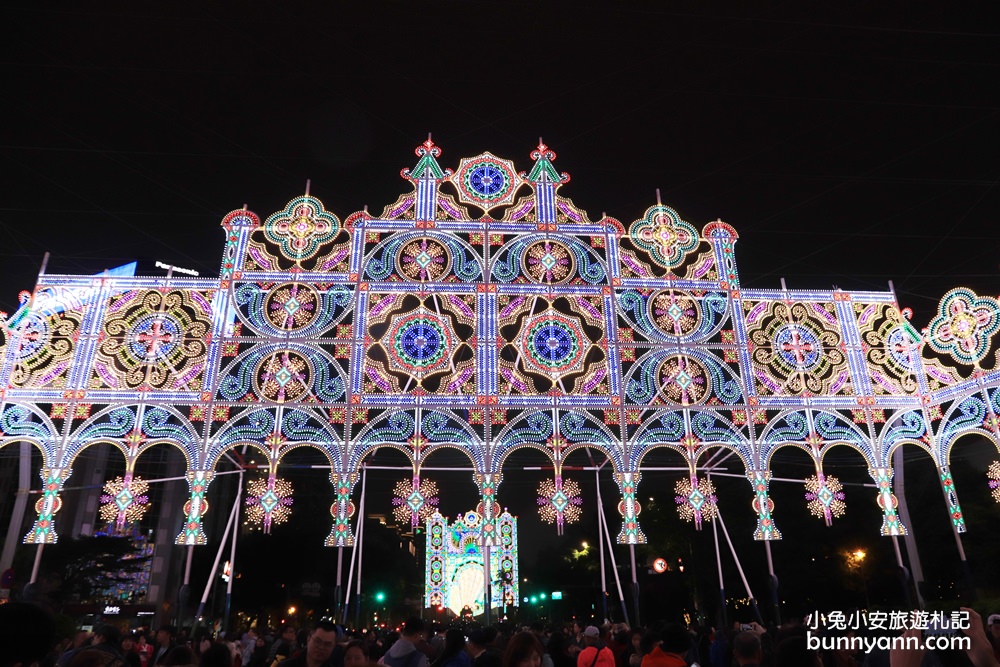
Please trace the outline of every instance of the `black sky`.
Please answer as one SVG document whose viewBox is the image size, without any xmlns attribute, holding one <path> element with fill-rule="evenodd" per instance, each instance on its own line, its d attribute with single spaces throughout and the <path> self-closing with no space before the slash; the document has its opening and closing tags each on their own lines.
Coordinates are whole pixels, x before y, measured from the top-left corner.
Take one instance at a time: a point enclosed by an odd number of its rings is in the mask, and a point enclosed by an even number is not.
<svg viewBox="0 0 1000 667">
<path fill-rule="evenodd" d="M 0 10 L 7 34 L 0 146 L 5 171 L 0 209 L 0 309 L 14 310 L 19 289 L 31 289 L 45 250 L 50 252 L 49 273 L 93 273 L 136 258 L 157 259 L 216 275 L 223 241 L 217 224 L 225 213 L 246 203 L 263 217 L 280 208 L 312 179 L 312 192 L 342 218 L 368 204 L 376 212 L 408 188 L 397 173 L 416 162 L 412 149 L 432 131 L 445 167 L 487 149 L 526 168 L 539 135 L 559 154 L 556 166 L 574 178 L 562 191 L 595 216 L 604 211 L 628 223 L 655 201 L 655 191 L 697 227 L 720 217 L 740 231 L 737 255 L 743 287 L 774 287 L 784 276 L 790 288 L 885 289 L 893 279 L 901 304 L 915 309 L 914 323 L 923 327 L 943 292 L 962 284 L 995 296 L 997 288 L 998 111 L 1000 104 L 998 32 L 973 11 L 864 3 L 863 9 L 800 4 L 549 1 L 541 2 L 105 3 L 48 8 L 24 1 Z"/>
</svg>

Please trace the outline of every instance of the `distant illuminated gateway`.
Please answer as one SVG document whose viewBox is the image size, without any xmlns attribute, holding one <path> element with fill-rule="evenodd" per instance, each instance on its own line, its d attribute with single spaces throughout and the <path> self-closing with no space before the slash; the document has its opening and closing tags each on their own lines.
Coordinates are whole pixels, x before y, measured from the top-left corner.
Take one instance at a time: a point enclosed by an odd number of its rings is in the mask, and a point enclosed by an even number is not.
<svg viewBox="0 0 1000 667">
<path fill-rule="evenodd" d="M 471 510 L 450 524 L 438 512 L 427 519 L 427 533 L 425 567 L 425 607 L 446 607 L 460 617 L 467 608 L 474 616 L 484 612 L 485 566 L 482 533 L 482 516 Z M 491 608 L 500 609 L 517 605 L 519 586 L 517 544 L 517 519 L 505 511 L 496 518 L 497 539 L 490 558 Z"/>
<path fill-rule="evenodd" d="M 816 470 L 806 489 L 813 513 L 829 522 L 844 508 L 842 487 L 822 462 L 832 446 L 849 445 L 862 455 L 878 488 L 870 497 L 881 508 L 883 535 L 904 534 L 893 493 L 892 451 L 912 443 L 934 459 L 956 534 L 966 530 L 947 459 L 956 439 L 973 432 L 997 441 L 1000 375 L 995 367 L 1000 303 L 959 287 L 947 293 L 924 333 L 912 326 L 892 293 L 741 289 L 734 255 L 735 229 L 718 220 L 698 229 L 658 202 L 630 225 L 608 216 L 594 220 L 557 192 L 570 178 L 553 167 L 555 152 L 539 144 L 529 173 L 489 153 L 460 160 L 454 171 L 439 166 L 440 149 L 429 140 L 417 148 L 417 165 L 401 173 L 412 189 L 380 213 L 356 212 L 342 221 L 308 192 L 263 221 L 247 209 L 235 210 L 221 221 L 226 241 L 219 278 L 45 275 L 4 325 L 0 342 L 0 445 L 28 441 L 42 452 L 42 492 L 26 543 L 54 543 L 61 492 L 80 453 L 95 442 L 113 443 L 125 459 L 125 473 L 114 495 L 114 524 L 128 525 L 137 460 L 153 445 L 168 443 L 184 452 L 188 502 L 155 511 L 180 528 L 176 544 L 203 544 L 205 516 L 223 522 L 226 512 L 206 514 L 218 462 L 228 451 L 252 448 L 266 468 L 250 502 L 267 526 L 291 509 L 291 489 L 277 477 L 283 455 L 295 447 L 312 446 L 329 458 L 332 502 L 328 546 L 352 545 L 353 495 L 363 459 L 381 446 L 403 450 L 414 466 L 397 498 L 416 524 L 426 513 L 430 488 L 420 473 L 428 455 L 445 446 L 465 452 L 480 495 L 481 540 L 496 545 L 503 462 L 517 448 L 532 447 L 551 459 L 552 476 L 538 491 L 541 515 L 559 526 L 579 516 L 579 485 L 562 477 L 567 454 L 585 446 L 608 461 L 620 493 L 620 543 L 644 543 L 637 498 L 644 456 L 655 447 L 674 449 L 689 469 L 676 488 L 682 515 L 698 524 L 714 516 L 715 489 L 699 469 L 717 448 L 735 454 L 745 467 L 759 540 L 779 539 L 769 492 L 771 457 L 779 447 L 794 446 L 811 456 Z"/>
</svg>

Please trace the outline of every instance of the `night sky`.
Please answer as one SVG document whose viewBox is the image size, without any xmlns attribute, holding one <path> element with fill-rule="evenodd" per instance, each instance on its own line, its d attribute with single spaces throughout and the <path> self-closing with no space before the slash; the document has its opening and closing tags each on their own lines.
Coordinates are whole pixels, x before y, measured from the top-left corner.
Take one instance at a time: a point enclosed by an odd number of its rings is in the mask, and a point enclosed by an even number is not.
<svg viewBox="0 0 1000 667">
<path fill-rule="evenodd" d="M 90 274 L 137 259 L 158 260 L 217 276 L 222 247 L 221 217 L 244 204 L 264 218 L 304 191 L 305 183 L 341 220 L 366 205 L 376 213 L 410 187 L 397 174 L 417 161 L 412 150 L 432 132 L 444 168 L 487 149 L 526 170 L 539 137 L 559 154 L 554 166 L 573 178 L 560 192 L 596 218 L 604 211 L 628 224 L 661 198 L 698 228 L 720 217 L 738 230 L 737 261 L 743 287 L 831 288 L 885 290 L 892 280 L 901 306 L 913 308 L 915 326 L 925 327 L 944 292 L 962 284 L 984 295 L 998 295 L 998 257 L 1000 62 L 996 31 L 971 8 L 919 8 L 903 3 L 858 3 L 863 11 L 828 3 L 700 3 L 560 1 L 480 2 L 69 3 L 55 8 L 21 0 L 0 10 L 5 32 L 0 150 L 4 166 L 0 207 L 0 310 L 14 311 L 19 290 L 31 290 L 46 250 L 49 273 Z"/>
</svg>

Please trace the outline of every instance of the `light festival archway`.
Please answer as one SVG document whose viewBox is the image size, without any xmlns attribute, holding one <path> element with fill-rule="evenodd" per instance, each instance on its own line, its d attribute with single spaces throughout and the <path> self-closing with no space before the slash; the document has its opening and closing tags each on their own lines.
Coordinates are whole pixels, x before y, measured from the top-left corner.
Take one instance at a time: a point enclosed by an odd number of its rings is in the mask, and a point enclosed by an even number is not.
<svg viewBox="0 0 1000 667">
<path fill-rule="evenodd" d="M 503 459 L 513 450 L 532 446 L 552 460 L 552 507 L 565 509 L 561 465 L 567 453 L 585 446 L 607 458 L 620 492 L 618 543 L 635 544 L 645 541 L 638 516 L 643 456 L 654 447 L 669 447 L 682 454 L 691 474 L 682 491 L 693 517 L 701 521 L 704 450 L 721 449 L 742 461 L 757 522 L 752 529 L 757 540 L 779 539 L 780 511 L 769 498 L 770 457 L 778 447 L 797 446 L 816 462 L 813 499 L 832 521 L 835 471 L 823 468 L 824 452 L 841 444 L 859 451 L 877 488 L 869 498 L 881 508 L 883 535 L 904 535 L 893 492 L 892 451 L 904 443 L 916 444 L 934 460 L 956 534 L 966 530 L 948 463 L 950 447 L 960 436 L 975 432 L 997 443 L 1000 379 L 996 358 L 1000 303 L 960 287 L 947 292 L 926 329 L 915 328 L 891 291 L 742 289 L 735 259 L 736 230 L 720 220 L 696 227 L 659 202 L 628 225 L 608 216 L 595 220 L 557 192 L 570 178 L 554 168 L 555 152 L 539 144 L 529 172 L 487 152 L 443 169 L 440 149 L 429 140 L 417 148 L 418 163 L 401 175 L 413 187 L 378 214 L 359 211 L 341 220 L 308 192 L 264 220 L 244 207 L 223 217 L 223 256 L 219 278 L 44 275 L 16 313 L 4 320 L 0 348 L 0 446 L 25 440 L 42 451 L 42 493 L 26 543 L 55 543 L 62 490 L 78 453 L 92 442 L 114 442 L 130 472 L 143 450 L 165 442 L 184 454 L 189 497 L 177 545 L 201 545 L 217 462 L 230 451 L 251 446 L 263 457 L 271 478 L 258 494 L 274 507 L 279 461 L 293 447 L 316 447 L 329 462 L 333 490 L 328 547 L 353 545 L 351 521 L 360 462 L 377 447 L 392 446 L 407 454 L 419 485 L 421 461 L 437 447 L 464 450 L 479 491 L 483 525 L 492 526 L 501 509 Z M 127 517 L 130 473 L 117 486 Z"/>
</svg>

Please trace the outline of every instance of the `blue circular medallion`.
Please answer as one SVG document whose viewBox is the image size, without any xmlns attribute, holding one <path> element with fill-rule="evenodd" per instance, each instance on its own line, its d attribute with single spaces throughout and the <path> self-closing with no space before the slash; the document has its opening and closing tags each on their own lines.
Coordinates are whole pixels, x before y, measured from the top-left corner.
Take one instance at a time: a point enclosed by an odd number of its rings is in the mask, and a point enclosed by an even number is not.
<svg viewBox="0 0 1000 667">
<path fill-rule="evenodd" d="M 437 330 L 423 322 L 417 322 L 404 330 L 401 334 L 401 347 L 406 354 L 415 360 L 424 361 L 434 357 L 441 344 L 441 337 Z"/>
<path fill-rule="evenodd" d="M 558 364 L 568 358 L 574 351 L 576 344 L 571 333 L 563 327 L 556 323 L 548 323 L 535 330 L 532 340 L 534 351 L 538 357 L 550 364 Z"/>
<path fill-rule="evenodd" d="M 489 163 L 483 163 L 472 168 L 467 174 L 467 183 L 470 189 L 481 198 L 489 200 L 499 196 L 507 189 L 507 179 L 504 173 L 494 165 Z"/>
</svg>

